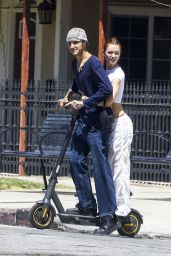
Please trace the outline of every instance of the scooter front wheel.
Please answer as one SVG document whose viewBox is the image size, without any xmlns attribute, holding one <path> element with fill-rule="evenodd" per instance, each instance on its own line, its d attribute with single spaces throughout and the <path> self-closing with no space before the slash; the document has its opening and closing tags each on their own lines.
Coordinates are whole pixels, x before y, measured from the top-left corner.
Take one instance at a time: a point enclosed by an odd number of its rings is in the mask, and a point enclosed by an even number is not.
<svg viewBox="0 0 171 256">
<path fill-rule="evenodd" d="M 131 209 L 131 211 L 128 216 L 129 220 L 129 222 L 123 223 L 121 223 L 121 227 L 122 228 L 118 229 L 118 233 L 122 236 L 134 237 L 139 231 L 142 223 L 143 223 L 142 216 L 137 210 L 133 209 Z"/>
<path fill-rule="evenodd" d="M 54 209 L 51 204 L 48 208 L 44 208 L 44 204 L 42 203 L 38 203 L 34 205 L 33 206 L 30 211 L 30 215 L 29 216 L 30 222 L 32 225 L 34 227 L 38 229 L 48 229 L 50 227 L 54 220 L 55 213 Z"/>
</svg>

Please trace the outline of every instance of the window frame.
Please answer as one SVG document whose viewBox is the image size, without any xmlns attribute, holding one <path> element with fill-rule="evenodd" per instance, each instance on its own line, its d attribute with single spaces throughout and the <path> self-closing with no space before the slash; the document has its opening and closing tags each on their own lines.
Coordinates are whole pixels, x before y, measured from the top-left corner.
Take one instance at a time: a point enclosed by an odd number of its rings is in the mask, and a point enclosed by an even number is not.
<svg viewBox="0 0 171 256">
<path fill-rule="evenodd" d="M 153 53 L 153 41 L 154 25 L 154 21 L 155 17 L 171 17 L 171 15 L 170 8 L 157 7 L 153 7 L 149 6 L 148 7 L 142 6 L 134 6 L 114 4 L 109 4 L 107 7 L 107 36 L 111 35 L 110 34 L 110 31 L 111 17 L 116 15 L 117 16 L 136 16 L 147 17 L 148 19 L 148 26 L 147 47 L 147 58 L 146 81 L 152 81 L 152 73 Z M 170 78 L 171 76 L 171 67 L 170 69 Z"/>
</svg>

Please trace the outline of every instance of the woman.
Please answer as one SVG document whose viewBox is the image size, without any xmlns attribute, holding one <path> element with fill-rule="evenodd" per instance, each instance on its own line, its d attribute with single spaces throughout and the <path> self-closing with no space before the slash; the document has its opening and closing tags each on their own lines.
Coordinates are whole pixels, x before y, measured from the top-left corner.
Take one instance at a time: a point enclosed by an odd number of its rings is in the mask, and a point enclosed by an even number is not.
<svg viewBox="0 0 171 256">
<path fill-rule="evenodd" d="M 116 194 L 117 209 L 115 213 L 119 218 L 120 220 L 124 220 L 131 210 L 130 207 L 130 156 L 131 144 L 133 136 L 133 125 L 131 120 L 128 116 L 124 111 L 121 104 L 122 97 L 124 89 L 125 79 L 125 75 L 118 63 L 121 53 L 121 45 L 117 38 L 114 37 L 107 40 L 104 48 L 105 60 L 105 64 L 106 72 L 113 87 L 113 96 L 107 102 L 108 107 L 112 101 L 113 120 L 111 133 L 109 141 L 110 141 L 109 150 L 109 160 L 111 167 L 113 171 L 113 176 Z"/>
<path fill-rule="evenodd" d="M 75 185 L 77 194 L 79 201 L 75 208 L 66 210 L 70 214 L 76 214 L 91 215 L 95 216 L 97 208 L 96 201 L 92 193 L 87 164 L 87 157 L 90 151 L 91 152 L 93 163 L 93 171 L 95 182 L 96 191 L 99 214 L 101 218 L 101 224 L 99 229 L 95 230 L 95 234 L 100 235 L 107 235 L 120 227 L 120 225 L 114 213 L 116 209 L 115 193 L 111 168 L 106 156 L 104 152 L 106 147 L 99 123 L 98 116 L 104 108 L 99 105 L 100 101 L 105 101 L 112 93 L 112 87 L 104 69 L 98 59 L 87 50 L 87 36 L 84 30 L 80 28 L 72 28 L 68 33 L 66 39 L 70 53 L 75 57 L 72 63 L 73 79 L 72 87 L 65 96 L 64 98 L 59 101 L 61 106 L 66 103 L 73 93 L 80 93 L 84 95 L 80 101 L 74 100 L 66 105 L 72 105 L 73 108 L 79 110 L 79 118 L 72 139 L 72 145 L 70 158 L 71 170 L 71 175 Z"/>
</svg>

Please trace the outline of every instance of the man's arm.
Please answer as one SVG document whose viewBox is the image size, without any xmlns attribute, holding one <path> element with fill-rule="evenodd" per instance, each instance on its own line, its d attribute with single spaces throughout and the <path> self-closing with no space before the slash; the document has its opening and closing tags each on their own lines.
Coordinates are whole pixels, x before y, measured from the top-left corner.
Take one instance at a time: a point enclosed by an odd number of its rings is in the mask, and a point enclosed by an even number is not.
<svg viewBox="0 0 171 256">
<path fill-rule="evenodd" d="M 111 84 L 106 73 L 106 72 L 100 63 L 101 62 L 95 62 L 95 63 L 94 67 L 92 64 L 92 70 L 94 78 L 97 81 L 98 85 L 98 89 L 95 94 L 91 95 L 89 98 L 84 100 L 83 103 L 85 108 L 88 109 L 93 107 L 98 106 L 99 103 L 106 100 L 112 93 L 113 91 L 112 85 Z"/>
</svg>

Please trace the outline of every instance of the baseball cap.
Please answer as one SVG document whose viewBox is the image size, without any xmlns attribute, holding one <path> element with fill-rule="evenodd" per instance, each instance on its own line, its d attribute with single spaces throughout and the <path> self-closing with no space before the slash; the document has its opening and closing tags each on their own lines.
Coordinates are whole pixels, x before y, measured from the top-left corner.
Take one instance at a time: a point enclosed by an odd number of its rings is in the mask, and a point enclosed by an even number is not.
<svg viewBox="0 0 171 256">
<path fill-rule="evenodd" d="M 66 40 L 67 42 L 72 41 L 88 41 L 87 36 L 84 30 L 80 28 L 75 27 L 75 28 L 70 29 L 67 35 Z"/>
</svg>

